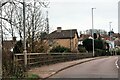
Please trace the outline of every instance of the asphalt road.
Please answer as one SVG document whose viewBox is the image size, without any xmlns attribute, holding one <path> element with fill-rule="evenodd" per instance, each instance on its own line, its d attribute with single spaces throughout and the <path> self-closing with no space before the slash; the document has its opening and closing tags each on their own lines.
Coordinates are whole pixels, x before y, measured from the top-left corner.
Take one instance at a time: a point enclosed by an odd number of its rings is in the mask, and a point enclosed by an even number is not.
<svg viewBox="0 0 120 80">
<path fill-rule="evenodd" d="M 120 56 L 118 56 L 118 61 L 117 62 L 119 69 L 118 70 L 118 74 L 119 80 L 120 80 Z"/>
<path fill-rule="evenodd" d="M 116 67 L 116 62 L 118 59 L 118 57 L 116 56 L 110 56 L 112 57 L 104 58 L 100 59 L 91 61 L 89 62 L 83 63 L 67 69 L 60 72 L 51 77 L 52 78 L 118 78 L 118 71 L 119 73 L 117 66 Z"/>
</svg>

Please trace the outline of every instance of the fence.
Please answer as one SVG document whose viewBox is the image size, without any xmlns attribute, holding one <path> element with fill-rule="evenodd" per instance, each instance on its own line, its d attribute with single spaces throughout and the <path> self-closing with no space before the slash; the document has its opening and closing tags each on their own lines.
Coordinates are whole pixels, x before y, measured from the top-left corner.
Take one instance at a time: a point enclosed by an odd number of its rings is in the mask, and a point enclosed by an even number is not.
<svg viewBox="0 0 120 80">
<path fill-rule="evenodd" d="M 80 59 L 91 57 L 92 57 L 92 54 L 90 53 L 81 53 L 83 54 L 79 53 L 48 53 L 50 54 L 42 53 L 27 53 L 27 63 L 29 67 L 36 66 L 40 66 L 44 65 L 53 64 L 58 62 L 62 62 L 75 60 Z M 21 52 L 21 54 L 14 54 L 14 61 L 20 64 L 24 64 L 24 56 Z"/>
</svg>

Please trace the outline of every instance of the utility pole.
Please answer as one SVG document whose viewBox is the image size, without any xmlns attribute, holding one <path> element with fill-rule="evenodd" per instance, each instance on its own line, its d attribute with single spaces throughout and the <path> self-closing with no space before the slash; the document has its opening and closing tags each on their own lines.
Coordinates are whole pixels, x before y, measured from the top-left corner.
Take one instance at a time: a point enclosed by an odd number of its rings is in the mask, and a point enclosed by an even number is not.
<svg viewBox="0 0 120 80">
<path fill-rule="evenodd" d="M 95 56 L 94 47 L 94 28 L 93 15 L 93 10 L 97 8 L 92 8 L 92 31 L 93 41 L 92 39 L 93 45 L 93 58 Z"/>
<path fill-rule="evenodd" d="M 24 63 L 26 69 L 27 66 L 27 57 L 26 44 L 26 36 L 25 23 L 25 0 L 23 0 L 23 21 L 24 33 L 24 52 L 23 50 L 24 56 Z"/>
</svg>

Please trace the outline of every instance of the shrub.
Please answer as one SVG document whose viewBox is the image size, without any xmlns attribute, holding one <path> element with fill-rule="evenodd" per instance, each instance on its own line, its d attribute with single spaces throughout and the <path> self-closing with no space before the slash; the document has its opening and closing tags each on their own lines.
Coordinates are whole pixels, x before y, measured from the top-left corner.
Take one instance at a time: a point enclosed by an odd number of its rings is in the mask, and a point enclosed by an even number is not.
<svg viewBox="0 0 120 80">
<path fill-rule="evenodd" d="M 39 80 L 40 78 L 38 75 L 34 74 L 30 74 L 29 76 L 28 74 L 28 79 L 26 80 Z"/>
<path fill-rule="evenodd" d="M 3 49 L 2 62 L 2 75 L 3 79 L 1 80 L 6 80 L 7 77 L 9 80 L 16 80 L 18 79 L 12 79 L 14 78 L 24 78 L 25 77 L 24 70 L 25 70 L 23 65 L 20 65 L 14 62 L 13 59 L 13 53 L 7 52 L 6 53 Z M 10 79 L 10 78 L 11 78 L 11 79 Z"/>
<path fill-rule="evenodd" d="M 17 42 L 14 47 L 13 50 L 14 53 L 22 53 L 23 51 L 23 45 L 22 40 L 21 40 Z"/>
<path fill-rule="evenodd" d="M 24 66 L 18 64 L 13 62 L 14 61 L 7 61 L 2 64 L 3 74 L 3 78 L 17 78 L 15 79 L 20 78 L 24 78 L 25 76 L 24 71 L 25 73 L 25 69 Z"/>
<path fill-rule="evenodd" d="M 58 46 L 54 47 L 49 51 L 55 53 L 57 52 L 61 53 L 66 52 L 70 52 L 70 49 L 62 46 Z"/>
<path fill-rule="evenodd" d="M 102 40 L 95 40 L 95 49 L 103 49 L 103 45 L 104 47 L 103 42 Z"/>
<path fill-rule="evenodd" d="M 86 39 L 83 41 L 83 45 L 88 52 L 89 52 L 93 50 L 93 46 L 92 42 L 93 44 L 92 39 Z M 95 49 L 103 49 L 104 45 L 102 40 L 99 40 L 95 39 L 94 41 L 94 45 Z"/>
<path fill-rule="evenodd" d="M 25 72 L 25 68 L 24 65 L 19 65 L 21 64 L 14 63 L 13 72 L 13 76 L 15 76 L 17 78 L 24 78 L 25 77 L 25 73 L 23 72 Z"/>
<path fill-rule="evenodd" d="M 119 49 L 117 50 L 116 51 L 117 55 L 120 55 L 120 49 Z"/>
<path fill-rule="evenodd" d="M 96 49 L 95 52 L 95 56 L 105 56 L 110 55 L 110 52 L 108 50 Z"/>
<path fill-rule="evenodd" d="M 78 51 L 82 53 L 82 52 L 86 52 L 86 51 L 85 47 L 81 46 L 82 45 L 78 45 Z"/>
<path fill-rule="evenodd" d="M 92 39 L 86 39 L 83 41 L 83 45 L 88 52 L 92 51 L 93 50 L 92 47 Z"/>
</svg>

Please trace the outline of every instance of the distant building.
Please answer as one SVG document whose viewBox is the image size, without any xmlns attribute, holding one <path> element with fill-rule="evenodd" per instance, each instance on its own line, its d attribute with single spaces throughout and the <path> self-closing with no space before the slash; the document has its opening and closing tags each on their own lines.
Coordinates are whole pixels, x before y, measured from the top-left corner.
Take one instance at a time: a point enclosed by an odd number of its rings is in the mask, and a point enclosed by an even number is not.
<svg viewBox="0 0 120 80">
<path fill-rule="evenodd" d="M 87 37 L 88 38 L 92 36 L 88 34 L 81 34 L 79 38 L 79 42 L 78 43 L 79 45 L 83 45 L 83 39 L 84 41 Z"/>
<path fill-rule="evenodd" d="M 106 34 L 108 33 L 104 30 L 100 29 L 94 29 L 93 30 L 91 29 L 89 29 L 85 31 L 87 35 L 88 34 L 92 35 L 92 31 L 94 30 L 94 34 L 95 33 L 100 34 Z"/>
<path fill-rule="evenodd" d="M 78 34 L 77 29 L 66 30 L 62 30 L 61 27 L 57 27 L 57 30 L 53 31 L 53 32 L 46 36 L 44 41 L 47 41 L 47 44 L 53 47 L 56 46 L 60 45 L 61 46 L 71 49 L 72 52 L 74 52 L 78 51 L 78 38 L 79 38 Z"/>
<path fill-rule="evenodd" d="M 3 50 L 6 52 L 12 52 L 14 47 L 16 43 L 16 37 L 13 37 L 13 40 L 4 40 L 3 43 Z"/>
<path fill-rule="evenodd" d="M 120 0 L 118 3 L 118 33 L 120 33 Z"/>
</svg>

